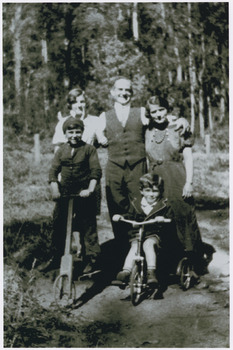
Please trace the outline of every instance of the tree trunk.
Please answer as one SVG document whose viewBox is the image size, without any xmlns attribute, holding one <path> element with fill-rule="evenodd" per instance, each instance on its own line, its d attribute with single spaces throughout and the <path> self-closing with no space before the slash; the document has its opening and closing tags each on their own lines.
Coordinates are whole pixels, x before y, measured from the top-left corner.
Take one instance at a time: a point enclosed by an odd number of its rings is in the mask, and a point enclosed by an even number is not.
<svg viewBox="0 0 233 350">
<path fill-rule="evenodd" d="M 210 132 L 214 131 L 213 130 L 213 124 L 212 111 L 212 107 L 210 102 L 210 98 L 211 97 L 207 96 L 208 112 L 208 123 Z"/>
<path fill-rule="evenodd" d="M 178 44 L 178 39 L 175 34 L 175 39 L 176 47 L 175 45 L 174 50 L 177 60 L 177 82 L 180 83 L 182 82 L 182 68 L 181 61 L 179 53 Z"/>
<path fill-rule="evenodd" d="M 173 83 L 173 75 L 171 71 L 168 71 L 168 76 L 169 84 L 172 85 Z"/>
<path fill-rule="evenodd" d="M 157 5 L 159 8 L 161 17 L 164 23 L 165 26 L 166 15 L 165 8 L 165 7 L 163 2 L 158 2 Z"/>
<path fill-rule="evenodd" d="M 134 2 L 133 5 L 132 22 L 133 36 L 135 41 L 137 42 L 139 39 L 138 22 L 137 6 L 137 2 Z"/>
<path fill-rule="evenodd" d="M 42 55 L 43 63 L 46 64 L 48 63 L 48 59 L 47 46 L 47 41 L 44 39 L 42 39 L 41 42 L 42 52 L 41 50 Z"/>
<path fill-rule="evenodd" d="M 225 85 L 226 87 L 226 82 L 225 75 L 226 77 L 224 65 L 222 59 L 222 45 L 223 44 L 219 43 L 217 48 L 215 52 L 218 58 L 219 66 L 222 70 L 221 74 L 222 72 L 220 83 L 220 98 L 219 117 L 219 122 L 221 125 L 224 121 L 225 117 L 225 108 L 226 94 L 226 90 Z"/>
<path fill-rule="evenodd" d="M 15 93 L 15 97 L 16 107 L 18 108 L 20 104 L 21 81 L 21 63 L 22 59 L 21 50 L 21 43 L 20 39 L 21 29 L 21 20 L 22 4 L 16 4 L 15 7 L 15 13 L 11 23 L 11 30 L 13 34 L 13 43 L 14 61 L 15 65 L 14 66 L 14 71 Z"/>
<path fill-rule="evenodd" d="M 225 90 L 223 86 L 223 81 L 221 81 L 221 91 L 220 106 L 220 111 L 219 120 L 220 124 L 222 124 L 224 120 L 225 116 Z"/>
<path fill-rule="evenodd" d="M 120 4 L 118 4 L 120 3 L 116 4 L 118 11 L 118 15 L 117 20 L 118 22 L 122 22 L 124 19 L 124 17 L 122 13 L 122 9 Z"/>
<path fill-rule="evenodd" d="M 46 71 L 47 71 L 48 56 L 47 43 L 46 38 L 45 40 L 46 35 L 44 32 L 43 36 L 45 37 L 41 40 L 41 50 L 42 60 L 45 72 Z M 47 94 L 47 88 L 46 79 L 44 75 L 43 82 L 43 98 L 44 112 L 46 116 L 48 109 L 49 111 L 49 102 Z"/>
<path fill-rule="evenodd" d="M 85 64 L 85 46 L 86 45 L 82 44 L 81 49 L 82 63 Z"/>
<path fill-rule="evenodd" d="M 188 9 L 188 22 L 190 26 L 189 27 L 188 32 L 189 52 L 189 71 L 190 87 L 190 91 L 191 111 L 191 132 L 194 133 L 195 127 L 195 97 L 196 77 L 196 70 L 194 65 L 193 54 L 192 38 L 191 29 L 191 3 L 187 3 Z"/>
<path fill-rule="evenodd" d="M 74 19 L 74 17 L 72 11 L 69 7 L 70 6 L 65 7 L 65 37 L 64 41 L 65 51 L 65 68 L 64 85 L 65 87 L 72 86 L 73 80 L 73 76 L 70 68 L 71 66 L 71 45 L 73 41 L 73 32 L 72 23 Z"/>
<path fill-rule="evenodd" d="M 204 100 L 203 95 L 204 97 L 203 88 L 203 76 L 205 69 L 205 49 L 204 36 L 202 33 L 201 38 L 201 42 L 202 60 L 202 64 L 198 75 L 199 89 L 199 119 L 200 135 L 203 140 L 205 136 L 205 132 L 204 113 Z"/>
<path fill-rule="evenodd" d="M 173 3 L 165 7 L 170 10 L 169 11 L 168 19 L 166 19 L 166 13 L 164 5 L 164 3 L 159 3 L 161 16 L 163 21 L 163 25 L 165 29 L 166 27 L 169 34 L 169 35 L 174 41 L 174 53 L 176 57 L 177 63 L 176 71 L 177 71 L 176 77 L 176 81 L 179 83 L 182 82 L 182 69 L 180 56 L 179 51 L 179 43 L 178 38 L 175 31 L 175 26 L 174 22 L 173 25 L 169 19 L 169 14 L 172 18 L 175 16 L 173 8 Z M 174 79 L 173 74 L 174 73 L 170 72 L 168 73 L 169 77 L 169 81 L 170 85 L 172 85 Z"/>
<path fill-rule="evenodd" d="M 224 72 L 225 70 L 222 63 L 221 67 L 222 66 L 223 77 L 222 77 L 220 84 L 221 84 L 220 101 L 220 116 L 219 121 L 221 125 L 224 122 L 226 110 L 225 105 L 226 97 L 226 93 L 224 77 Z"/>
<path fill-rule="evenodd" d="M 199 92 L 199 122 L 200 132 L 200 136 L 203 140 L 205 136 L 204 121 L 204 115 L 203 110 L 204 112 L 204 107 L 203 90 L 201 86 L 200 85 Z"/>
</svg>

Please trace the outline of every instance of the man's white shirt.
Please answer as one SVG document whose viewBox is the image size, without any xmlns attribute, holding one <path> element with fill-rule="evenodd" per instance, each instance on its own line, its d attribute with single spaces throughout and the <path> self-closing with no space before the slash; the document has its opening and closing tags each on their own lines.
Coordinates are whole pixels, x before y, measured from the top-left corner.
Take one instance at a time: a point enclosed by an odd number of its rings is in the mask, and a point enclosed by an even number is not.
<svg viewBox="0 0 233 350">
<path fill-rule="evenodd" d="M 128 105 L 124 106 L 116 102 L 115 101 L 114 107 L 116 114 L 117 118 L 123 127 L 125 127 L 126 124 L 129 116 L 130 110 L 130 105 Z M 102 112 L 99 118 L 100 120 L 100 124 L 99 126 L 101 132 L 105 131 L 106 127 L 106 113 L 104 112 Z M 149 119 L 145 117 L 145 108 L 143 107 L 140 108 L 141 112 L 141 120 L 143 125 L 148 125 L 149 123 Z"/>
</svg>

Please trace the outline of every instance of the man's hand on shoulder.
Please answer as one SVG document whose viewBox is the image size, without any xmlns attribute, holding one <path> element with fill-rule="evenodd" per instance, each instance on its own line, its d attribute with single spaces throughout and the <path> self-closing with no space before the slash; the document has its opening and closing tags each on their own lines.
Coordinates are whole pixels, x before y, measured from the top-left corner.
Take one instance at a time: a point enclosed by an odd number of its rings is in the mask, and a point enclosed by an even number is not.
<svg viewBox="0 0 233 350">
<path fill-rule="evenodd" d="M 102 147 L 107 147 L 108 145 L 108 141 L 106 137 L 103 137 L 103 139 L 101 139 L 101 143 L 100 143 Z"/>
<path fill-rule="evenodd" d="M 179 118 L 175 121 L 174 122 L 175 126 L 176 124 L 176 129 L 175 129 L 176 131 L 181 129 L 180 135 L 184 135 L 185 133 L 189 133 L 190 131 L 190 125 L 188 121 L 188 120 L 183 117 L 182 117 L 180 118 Z"/>
</svg>

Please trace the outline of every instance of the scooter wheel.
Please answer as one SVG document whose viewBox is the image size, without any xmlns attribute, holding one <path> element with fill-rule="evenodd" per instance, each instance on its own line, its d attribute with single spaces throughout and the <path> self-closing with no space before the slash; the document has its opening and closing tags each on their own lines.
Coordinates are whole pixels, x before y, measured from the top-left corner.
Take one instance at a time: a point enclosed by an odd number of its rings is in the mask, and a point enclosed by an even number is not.
<svg viewBox="0 0 233 350">
<path fill-rule="evenodd" d="M 69 276 L 65 274 L 61 275 L 59 275 L 56 279 L 54 283 L 53 289 L 55 302 L 60 306 L 66 306 L 73 303 L 76 297 L 75 285 L 73 281 L 70 281 Z"/>
</svg>

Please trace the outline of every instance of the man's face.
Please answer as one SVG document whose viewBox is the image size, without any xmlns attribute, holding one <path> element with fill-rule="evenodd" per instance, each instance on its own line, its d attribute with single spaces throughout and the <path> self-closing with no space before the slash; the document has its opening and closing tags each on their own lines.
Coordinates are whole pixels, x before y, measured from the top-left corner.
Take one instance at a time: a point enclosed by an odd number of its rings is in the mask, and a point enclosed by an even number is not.
<svg viewBox="0 0 233 350">
<path fill-rule="evenodd" d="M 80 128 L 76 128 L 69 130 L 68 128 L 65 133 L 65 134 L 68 141 L 71 145 L 75 145 L 79 143 L 80 142 L 82 138 L 83 130 Z"/>
<path fill-rule="evenodd" d="M 157 123 L 160 124 L 164 123 L 167 118 L 166 117 L 167 113 L 167 109 L 158 105 L 150 105 L 150 115 L 153 120 Z"/>
<path fill-rule="evenodd" d="M 111 89 L 111 93 L 115 101 L 116 102 L 120 103 L 122 105 L 126 105 L 130 102 L 132 95 L 131 81 L 124 79 L 120 79 L 116 81 L 114 86 L 112 90 Z"/>
<path fill-rule="evenodd" d="M 76 97 L 76 102 L 71 105 L 71 110 L 74 111 L 76 115 L 82 115 L 84 113 L 86 105 L 85 97 L 82 95 L 78 95 L 80 96 Z"/>
<path fill-rule="evenodd" d="M 152 205 L 153 203 L 157 201 L 160 195 L 160 192 L 158 188 L 159 187 L 153 186 L 153 188 L 149 187 L 146 187 L 141 190 L 141 193 L 146 200 L 148 204 Z"/>
</svg>

